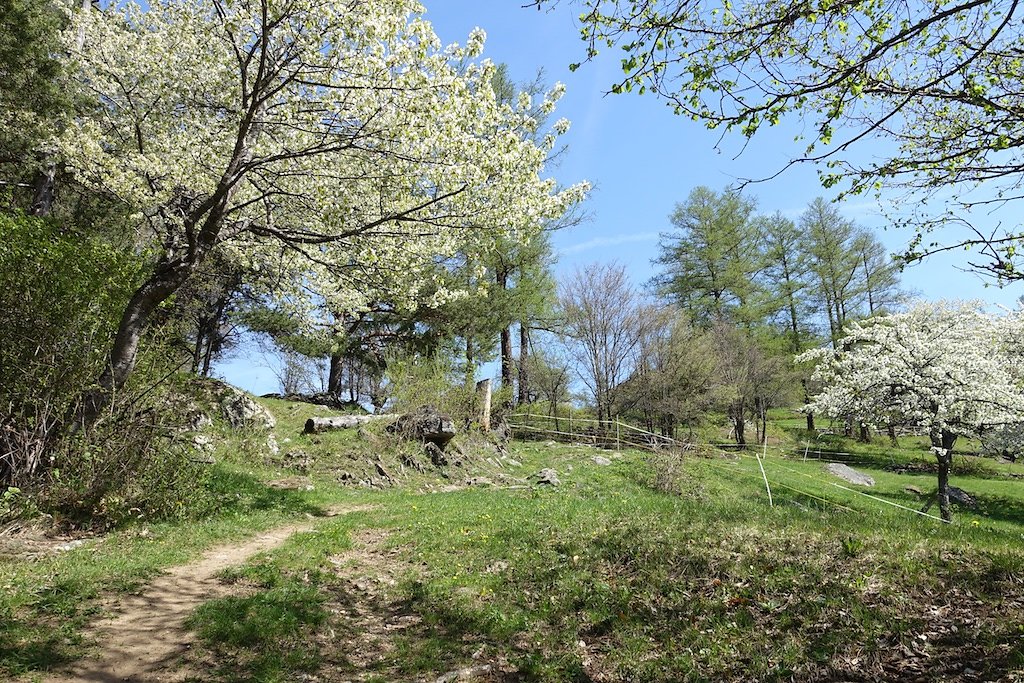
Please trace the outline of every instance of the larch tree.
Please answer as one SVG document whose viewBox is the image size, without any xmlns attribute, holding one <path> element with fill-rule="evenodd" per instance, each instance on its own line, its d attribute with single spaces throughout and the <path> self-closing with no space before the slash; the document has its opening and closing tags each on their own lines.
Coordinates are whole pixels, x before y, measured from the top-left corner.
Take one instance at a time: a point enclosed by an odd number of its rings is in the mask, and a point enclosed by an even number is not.
<svg viewBox="0 0 1024 683">
<path fill-rule="evenodd" d="M 544 163 L 564 123 L 537 144 L 521 137 L 507 119 L 519 113 L 496 102 L 490 83 L 494 68 L 489 62 L 472 62 L 483 47 L 483 31 L 473 32 L 465 47 L 442 46 L 414 0 L 367 3 L 342 0 L 155 0 L 146 7 L 131 3 L 77 12 L 66 34 L 72 76 L 93 96 L 95 110 L 71 123 L 58 139 L 61 161 L 83 185 L 126 207 L 151 258 L 149 273 L 123 313 L 106 368 L 73 417 L 76 423 L 93 423 L 132 372 L 142 331 L 158 306 L 170 298 L 219 244 L 257 273 L 265 260 L 288 256 L 330 272 L 341 280 L 340 295 L 351 309 L 361 305 L 360 275 L 368 269 L 402 272 L 409 291 L 415 291 L 429 275 L 428 261 L 436 254 L 450 254 L 477 238 L 488 240 L 494 231 L 529 234 L 545 219 L 561 215 L 586 192 L 585 184 L 559 191 L 554 180 L 544 177 Z M 545 105 L 553 109 L 558 89 Z"/>
<path fill-rule="evenodd" d="M 674 231 L 662 235 L 657 263 L 664 266 L 665 272 L 654 280 L 654 285 L 662 295 L 687 311 L 697 324 L 707 327 L 720 322 L 749 323 L 756 320 L 758 295 L 755 278 L 761 267 L 760 250 L 761 236 L 754 218 L 755 202 L 733 191 L 718 193 L 704 186 L 692 190 L 684 203 L 677 205 L 670 218 Z"/>
<path fill-rule="evenodd" d="M 794 222 L 778 213 L 761 218 L 761 229 L 765 243 L 765 261 L 764 276 L 775 315 L 782 324 L 790 353 L 798 355 L 806 349 L 813 338 L 812 327 L 813 307 L 810 257 L 803 249 L 805 243 L 803 234 Z M 806 416 L 806 427 L 808 431 L 815 431 L 814 412 L 807 411 Z M 805 402 L 809 399 L 808 379 L 804 376 L 801 380 Z"/>
<path fill-rule="evenodd" d="M 851 243 L 857 232 L 856 226 L 840 214 L 838 207 L 819 197 L 812 201 L 800 217 L 799 224 L 804 237 L 804 250 L 808 256 L 814 283 L 813 290 L 825 315 L 830 338 L 836 344 L 848 320 L 856 317 L 856 295 L 858 288 L 855 283 L 858 273 L 858 256 L 851 248 Z"/>
<path fill-rule="evenodd" d="M 872 233 L 862 229 L 855 234 L 850 246 L 857 263 L 857 277 L 862 305 L 866 307 L 867 316 L 871 316 L 890 311 L 905 296 L 900 286 L 900 266 Z"/>
<path fill-rule="evenodd" d="M 949 480 L 954 445 L 958 437 L 974 435 L 1004 425 L 1019 423 L 1024 412 L 1021 378 L 1010 354 L 1015 349 L 1008 331 L 1021 328 L 1019 314 L 1002 319 L 983 313 L 976 304 L 920 303 L 907 312 L 851 323 L 836 348 L 816 349 L 805 354 L 801 360 L 818 362 L 813 376 L 822 388 L 809 407 L 816 412 L 843 419 L 853 416 L 874 426 L 914 425 L 928 432 L 938 465 L 938 501 L 943 520 L 950 521 Z"/>
</svg>

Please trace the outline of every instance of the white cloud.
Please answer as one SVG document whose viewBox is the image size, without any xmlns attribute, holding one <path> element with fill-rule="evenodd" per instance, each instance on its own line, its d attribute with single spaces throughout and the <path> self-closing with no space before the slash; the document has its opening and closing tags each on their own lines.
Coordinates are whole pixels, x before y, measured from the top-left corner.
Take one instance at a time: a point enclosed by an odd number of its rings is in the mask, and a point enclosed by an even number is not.
<svg viewBox="0 0 1024 683">
<path fill-rule="evenodd" d="M 616 246 L 624 244 L 646 242 L 657 240 L 659 236 L 659 232 L 645 232 L 640 233 L 610 237 L 596 237 L 589 240 L 559 249 L 559 253 L 563 255 L 574 254 L 589 250 Z"/>
</svg>

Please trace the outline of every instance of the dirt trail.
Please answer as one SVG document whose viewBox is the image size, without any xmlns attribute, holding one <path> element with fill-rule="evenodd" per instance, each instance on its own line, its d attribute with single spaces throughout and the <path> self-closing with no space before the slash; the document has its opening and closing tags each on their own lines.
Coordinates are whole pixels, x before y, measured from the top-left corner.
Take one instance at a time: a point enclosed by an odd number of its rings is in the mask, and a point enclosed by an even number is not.
<svg viewBox="0 0 1024 683">
<path fill-rule="evenodd" d="M 274 528 L 241 544 L 214 548 L 195 563 L 175 567 L 149 584 L 141 595 L 121 596 L 110 619 L 98 622 L 91 635 L 99 642 L 100 651 L 92 657 L 76 662 L 65 670 L 52 673 L 43 678 L 44 683 L 161 683 L 184 680 L 188 673 L 179 668 L 181 656 L 190 648 L 193 636 L 184 626 L 184 622 L 196 607 L 205 602 L 229 594 L 230 588 L 217 580 L 216 575 L 223 570 L 243 563 L 254 555 L 277 547 L 292 535 L 313 529 L 316 520 Z M 363 508 L 332 508 L 330 516 L 354 512 Z"/>
</svg>

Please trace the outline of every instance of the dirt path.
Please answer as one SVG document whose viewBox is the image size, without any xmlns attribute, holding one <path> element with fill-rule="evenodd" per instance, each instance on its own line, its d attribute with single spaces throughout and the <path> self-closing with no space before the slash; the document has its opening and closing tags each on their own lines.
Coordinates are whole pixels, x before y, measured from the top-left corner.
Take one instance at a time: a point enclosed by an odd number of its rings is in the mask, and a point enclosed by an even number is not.
<svg viewBox="0 0 1024 683">
<path fill-rule="evenodd" d="M 184 626 L 184 622 L 196 607 L 205 602 L 229 594 L 230 588 L 217 580 L 216 575 L 223 570 L 243 563 L 256 554 L 276 548 L 292 535 L 312 529 L 317 522 L 311 521 L 274 528 L 241 544 L 214 548 L 195 563 L 175 567 L 149 584 L 142 594 L 124 596 L 119 599 L 110 618 L 97 623 L 91 634 L 100 645 L 100 651 L 94 656 L 77 662 L 63 671 L 52 673 L 43 678 L 44 683 L 162 683 L 182 680 L 189 673 L 179 668 L 181 656 L 190 648 L 193 636 Z M 332 508 L 330 516 L 345 514 L 362 508 Z"/>
</svg>

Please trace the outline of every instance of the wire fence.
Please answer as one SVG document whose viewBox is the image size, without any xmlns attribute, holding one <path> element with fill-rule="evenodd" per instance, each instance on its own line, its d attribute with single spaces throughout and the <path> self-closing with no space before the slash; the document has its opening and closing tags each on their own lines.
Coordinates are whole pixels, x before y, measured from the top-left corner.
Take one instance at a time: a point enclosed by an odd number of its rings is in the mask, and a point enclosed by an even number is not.
<svg viewBox="0 0 1024 683">
<path fill-rule="evenodd" d="M 657 434 L 617 420 L 603 421 L 569 415 L 565 417 L 524 413 L 516 413 L 509 424 L 515 436 L 520 438 L 538 436 L 552 440 L 572 443 L 576 442 L 608 448 L 633 448 L 650 451 L 673 450 L 685 451 L 691 448 L 691 444 L 666 435 Z"/>
<path fill-rule="evenodd" d="M 855 498 L 890 507 L 943 523 L 940 517 L 826 479 L 823 472 L 819 476 L 784 466 L 784 460 L 813 461 L 824 464 L 867 465 L 877 467 L 885 457 L 869 459 L 863 454 L 834 450 L 810 449 L 810 442 L 801 447 L 789 447 L 764 443 L 758 445 L 708 442 L 690 442 L 659 434 L 616 420 L 601 421 L 577 416 L 555 416 L 526 413 L 516 413 L 509 424 L 516 438 L 545 438 L 550 440 L 616 449 L 631 448 L 653 452 L 673 452 L 681 454 L 699 449 L 721 455 L 758 461 L 758 470 L 732 467 L 720 462 L 704 461 L 706 465 L 731 472 L 743 472 L 763 480 L 769 502 L 773 506 L 772 485 L 851 513 L 867 514 L 865 510 L 857 509 L 829 497 L 823 492 L 813 493 L 796 486 L 792 481 L 780 481 L 777 470 L 805 478 L 824 488 L 833 488 L 854 494 Z M 769 452 L 780 457 L 767 460 Z M 888 460 L 895 464 L 895 457 L 890 453 Z"/>
</svg>

